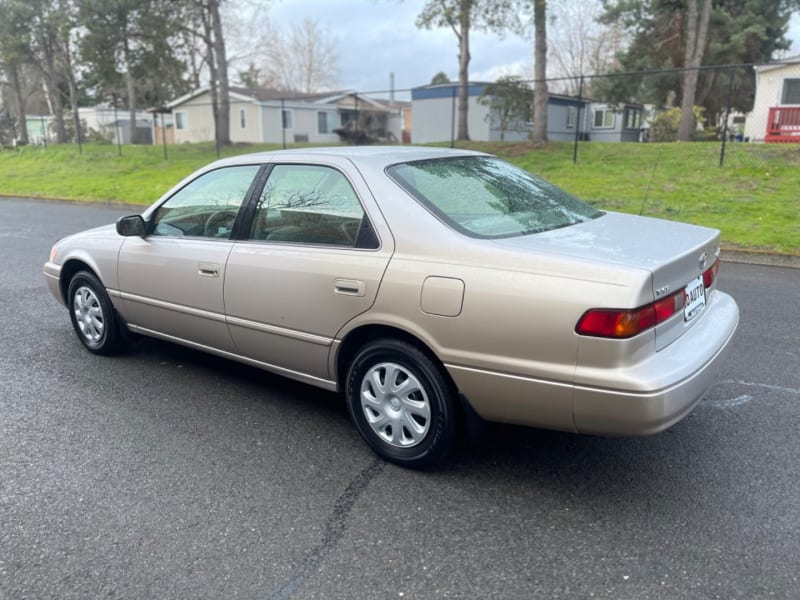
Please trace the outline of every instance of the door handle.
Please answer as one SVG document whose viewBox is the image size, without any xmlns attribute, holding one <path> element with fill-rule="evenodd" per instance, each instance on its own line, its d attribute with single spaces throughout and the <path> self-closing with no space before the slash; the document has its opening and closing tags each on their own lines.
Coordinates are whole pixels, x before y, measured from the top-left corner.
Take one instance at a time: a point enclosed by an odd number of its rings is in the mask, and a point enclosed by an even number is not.
<svg viewBox="0 0 800 600">
<path fill-rule="evenodd" d="M 202 276 L 209 277 L 219 277 L 219 265 L 212 263 L 198 263 L 198 274 Z"/>
<path fill-rule="evenodd" d="M 361 297 L 365 296 L 366 286 L 365 282 L 357 280 L 343 279 L 335 279 L 335 293 L 342 295 L 347 295 Z"/>
</svg>

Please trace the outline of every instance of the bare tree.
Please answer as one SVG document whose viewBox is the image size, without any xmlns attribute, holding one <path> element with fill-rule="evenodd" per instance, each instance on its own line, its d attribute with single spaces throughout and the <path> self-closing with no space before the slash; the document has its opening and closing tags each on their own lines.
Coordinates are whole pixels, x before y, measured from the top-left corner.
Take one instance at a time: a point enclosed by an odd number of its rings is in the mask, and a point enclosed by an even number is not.
<svg viewBox="0 0 800 600">
<path fill-rule="evenodd" d="M 561 0 L 548 6 L 550 17 L 548 36 L 550 42 L 548 68 L 551 76 L 572 78 L 564 84 L 563 93 L 575 95 L 579 92 L 579 80 L 582 75 L 607 73 L 616 65 L 616 53 L 624 49 L 625 36 L 623 27 L 619 23 L 603 24 L 598 21 L 603 12 L 601 3 L 597 0 Z M 590 93 L 584 86 L 584 93 Z"/>
<path fill-rule="evenodd" d="M 687 0 L 687 12 L 685 30 L 685 64 L 686 70 L 683 77 L 681 112 L 681 117 L 677 137 L 679 141 L 688 141 L 691 136 L 691 131 L 694 120 L 693 106 L 694 107 L 699 69 L 705 52 L 708 28 L 713 0 L 703 0 L 702 13 L 698 16 L 697 0 Z"/>
<path fill-rule="evenodd" d="M 306 18 L 286 32 L 278 31 L 270 26 L 265 32 L 262 43 L 264 61 L 261 69 L 265 82 L 272 87 L 293 92 L 307 93 L 334 88 L 338 79 L 338 45 L 336 39 L 314 18 Z"/>
</svg>

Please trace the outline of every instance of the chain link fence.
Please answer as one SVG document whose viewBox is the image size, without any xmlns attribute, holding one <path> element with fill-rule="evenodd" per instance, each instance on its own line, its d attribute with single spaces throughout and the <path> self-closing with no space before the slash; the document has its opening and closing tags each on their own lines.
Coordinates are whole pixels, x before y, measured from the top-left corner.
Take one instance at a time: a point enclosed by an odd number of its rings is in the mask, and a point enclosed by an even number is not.
<svg viewBox="0 0 800 600">
<path fill-rule="evenodd" d="M 303 95 L 234 88 L 230 106 L 230 138 L 233 143 L 270 144 L 285 148 L 310 144 L 435 143 L 462 146 L 458 86 L 454 81 L 406 89 L 336 92 Z M 681 111 L 679 101 L 687 70 L 667 69 L 662 70 L 548 79 L 547 138 L 551 152 L 561 153 L 577 165 L 589 145 L 597 143 L 651 144 L 677 142 Z M 783 64 L 760 65 L 731 65 L 696 68 L 696 99 L 689 140 L 717 147 L 702 153 L 704 166 L 723 165 L 734 158 L 742 144 L 800 143 L 800 97 L 800 87 L 784 90 L 780 78 L 769 76 Z M 532 91 L 537 82 L 517 79 L 504 88 L 495 83 L 470 83 L 468 90 L 468 135 L 470 141 L 528 143 L 532 129 Z M 218 109 L 207 92 L 169 109 L 152 110 L 136 120 L 136 140 L 162 146 L 166 160 L 168 145 L 219 140 L 214 117 Z M 120 155 L 133 138 L 127 110 L 117 109 L 119 98 L 82 115 L 80 131 L 76 132 L 70 115 L 66 115 L 70 143 L 104 140 L 117 145 Z M 54 141 L 52 116 L 28 116 L 28 140 L 45 148 Z M 5 148 L 14 147 L 19 122 L 6 113 L 0 120 Z M 800 62 L 795 63 L 797 75 L 787 81 L 800 81 Z M 787 92 L 796 106 L 784 106 Z"/>
</svg>

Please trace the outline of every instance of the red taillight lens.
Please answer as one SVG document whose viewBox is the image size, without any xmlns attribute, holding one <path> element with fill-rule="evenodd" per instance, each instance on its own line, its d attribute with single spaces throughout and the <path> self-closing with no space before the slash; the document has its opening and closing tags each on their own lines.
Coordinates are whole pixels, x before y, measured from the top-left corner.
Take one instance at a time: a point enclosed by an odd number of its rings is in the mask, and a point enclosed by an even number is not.
<svg viewBox="0 0 800 600">
<path fill-rule="evenodd" d="M 579 321 L 575 329 L 578 334 L 597 337 L 623 339 L 632 337 L 663 322 L 681 310 L 685 304 L 685 292 L 682 290 L 667 297 L 640 308 L 631 310 L 601 309 L 593 309 L 586 312 Z"/>
<path fill-rule="evenodd" d="M 703 273 L 703 283 L 706 290 L 710 288 L 715 281 L 719 270 L 720 263 L 719 259 L 716 259 L 713 265 Z"/>
<path fill-rule="evenodd" d="M 576 332 L 582 335 L 622 339 L 631 337 L 655 325 L 656 316 L 652 306 L 634 310 L 593 309 L 584 314 L 576 327 Z"/>
</svg>

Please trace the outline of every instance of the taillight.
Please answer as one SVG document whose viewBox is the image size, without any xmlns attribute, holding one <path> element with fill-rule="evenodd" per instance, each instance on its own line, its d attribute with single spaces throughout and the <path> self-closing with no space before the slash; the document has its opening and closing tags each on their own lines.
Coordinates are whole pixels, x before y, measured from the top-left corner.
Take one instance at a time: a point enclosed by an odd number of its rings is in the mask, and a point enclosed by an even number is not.
<svg viewBox="0 0 800 600">
<path fill-rule="evenodd" d="M 716 279 L 719 270 L 720 262 L 718 258 L 717 258 L 712 266 L 703 273 L 703 283 L 706 290 L 710 288 Z"/>
<path fill-rule="evenodd" d="M 646 306 L 635 309 L 591 309 L 582 316 L 576 327 L 576 333 L 589 336 L 620 339 L 630 338 L 665 321 L 685 307 L 685 291 L 681 290 Z"/>
</svg>

